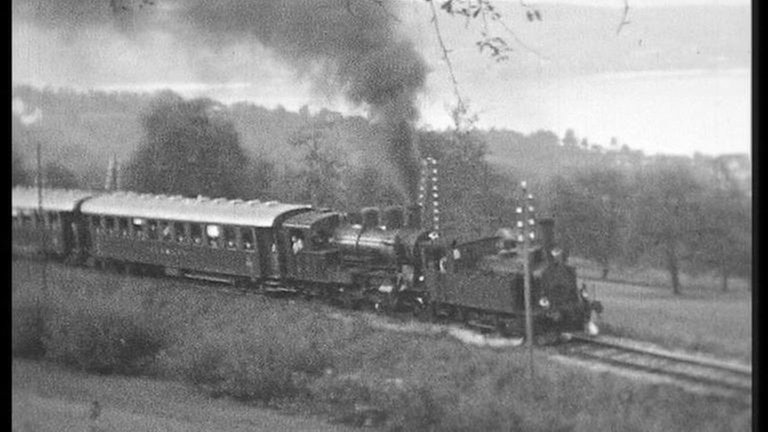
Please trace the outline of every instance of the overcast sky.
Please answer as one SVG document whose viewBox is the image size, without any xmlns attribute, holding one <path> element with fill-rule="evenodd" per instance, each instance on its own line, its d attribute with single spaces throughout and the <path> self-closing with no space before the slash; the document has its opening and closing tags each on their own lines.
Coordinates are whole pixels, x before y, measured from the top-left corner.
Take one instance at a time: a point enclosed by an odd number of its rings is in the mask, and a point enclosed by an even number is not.
<svg viewBox="0 0 768 432">
<path fill-rule="evenodd" d="M 645 151 L 690 154 L 696 150 L 708 154 L 750 151 L 751 19 L 748 0 L 630 0 L 629 24 L 617 35 L 623 0 L 570 0 L 570 8 L 545 1 L 525 1 L 526 5 L 542 10 L 542 22 L 528 22 L 521 1 L 495 1 L 517 38 L 497 29 L 513 49 L 507 61 L 499 63 L 478 52 L 479 29 L 443 14 L 438 18 L 454 64 L 461 92 L 478 115 L 481 127 L 511 128 L 526 133 L 547 128 L 562 136 L 567 128 L 573 128 L 578 135 L 605 146 L 611 137 Z M 193 44 L 165 28 L 128 35 L 108 25 L 76 26 L 66 31 L 32 23 L 15 14 L 12 21 L 12 83 L 82 88 L 145 90 L 169 87 L 188 96 L 209 96 L 228 102 L 247 100 L 269 107 L 280 105 L 295 111 L 305 104 L 315 109 L 326 107 L 352 113 L 365 113 L 365 107 L 353 107 L 335 92 L 321 92 L 309 82 L 297 77 L 295 71 L 258 43 L 242 39 L 219 50 Z M 419 95 L 420 125 L 440 129 L 450 125 L 449 110 L 455 99 L 424 1 L 408 0 L 401 10 L 399 29 L 414 41 L 417 50 L 429 67 L 425 91 Z M 679 9 L 669 5 L 732 5 L 724 10 L 711 8 Z M 578 9 L 573 4 L 603 7 L 599 9 Z"/>
</svg>

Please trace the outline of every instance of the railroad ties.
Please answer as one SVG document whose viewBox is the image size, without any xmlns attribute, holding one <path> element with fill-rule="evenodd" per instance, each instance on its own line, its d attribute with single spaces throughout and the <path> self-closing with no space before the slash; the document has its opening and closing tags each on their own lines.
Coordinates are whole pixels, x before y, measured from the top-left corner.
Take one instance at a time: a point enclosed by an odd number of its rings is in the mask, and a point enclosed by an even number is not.
<svg viewBox="0 0 768 432">
<path fill-rule="evenodd" d="M 667 382 L 681 385 L 690 390 L 737 399 L 741 399 L 751 403 L 752 376 L 751 367 L 745 365 L 722 361 L 710 358 L 668 351 L 654 346 L 640 345 L 610 337 L 591 337 L 576 335 L 569 335 L 571 342 L 563 345 L 558 349 L 558 356 L 568 361 L 573 360 L 588 366 L 601 366 L 613 371 L 642 378 L 656 378 Z"/>
</svg>

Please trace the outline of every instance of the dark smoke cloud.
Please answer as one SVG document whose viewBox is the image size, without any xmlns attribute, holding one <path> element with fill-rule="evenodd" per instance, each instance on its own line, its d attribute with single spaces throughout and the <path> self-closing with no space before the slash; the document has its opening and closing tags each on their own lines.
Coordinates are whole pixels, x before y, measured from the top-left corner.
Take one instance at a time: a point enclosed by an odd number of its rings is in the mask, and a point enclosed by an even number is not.
<svg viewBox="0 0 768 432">
<path fill-rule="evenodd" d="M 410 41 L 398 32 L 392 17 L 397 5 L 395 1 L 344 0 L 36 0 L 13 0 L 14 19 L 26 20 L 43 27 L 71 31 L 86 25 L 110 25 L 128 35 L 154 26 L 175 33 L 181 39 L 189 42 L 190 50 L 204 46 L 222 51 L 229 46 L 255 41 L 269 48 L 300 74 L 311 79 L 317 90 L 338 92 L 353 104 L 367 106 L 385 138 L 371 151 L 385 154 L 401 180 L 403 189 L 409 199 L 413 199 L 417 186 L 419 171 L 418 156 L 412 141 L 413 126 L 418 117 L 416 98 L 425 85 L 427 66 Z"/>
<path fill-rule="evenodd" d="M 145 6 L 144 1 L 140 0 L 12 0 L 13 18 L 33 23 L 41 27 L 60 30 L 64 31 L 68 35 L 84 27 L 110 25 L 124 32 L 132 31 L 136 20 L 136 16 Z"/>
<path fill-rule="evenodd" d="M 228 0 L 212 2 L 201 0 L 176 2 L 180 19 L 192 26 L 194 32 L 208 44 L 222 46 L 237 41 L 252 38 L 275 50 L 281 58 L 306 75 L 312 78 L 318 88 L 339 90 L 350 101 L 357 105 L 366 104 L 385 134 L 382 150 L 400 175 L 407 196 L 412 199 L 416 190 L 419 172 L 418 156 L 412 141 L 413 122 L 417 119 L 416 96 L 424 87 L 428 67 L 410 42 L 397 33 L 390 13 L 394 7 L 393 3 L 385 2 L 334 0 Z"/>
</svg>

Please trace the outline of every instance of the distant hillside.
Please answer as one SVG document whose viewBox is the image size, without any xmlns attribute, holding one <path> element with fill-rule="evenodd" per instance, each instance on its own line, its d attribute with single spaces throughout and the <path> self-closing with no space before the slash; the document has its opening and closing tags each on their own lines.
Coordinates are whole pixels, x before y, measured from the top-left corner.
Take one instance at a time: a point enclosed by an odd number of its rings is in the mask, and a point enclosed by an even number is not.
<svg viewBox="0 0 768 432">
<path fill-rule="evenodd" d="M 46 161 L 56 161 L 76 172 L 88 187 L 100 187 L 109 159 L 113 154 L 123 161 L 128 159 L 144 136 L 140 118 L 154 95 L 149 93 L 105 92 L 78 92 L 67 90 L 38 89 L 26 86 L 12 88 L 12 96 L 29 110 L 39 108 L 43 114 L 39 122 L 26 128 L 14 114 L 12 124 L 12 140 L 14 148 L 30 165 L 34 159 L 34 140 L 40 140 L 44 145 Z M 560 137 L 550 131 L 540 131 L 527 135 L 511 130 L 479 130 L 472 133 L 486 145 L 487 159 L 503 177 L 525 179 L 542 186 L 553 176 L 566 175 L 576 170 L 610 167 L 630 171 L 655 160 L 616 141 L 609 149 L 583 141 L 576 130 L 570 137 Z M 312 121 L 322 120 L 334 123 L 333 142 L 351 164 L 362 165 L 361 160 L 366 157 L 364 143 L 376 137 L 370 122 L 362 117 L 345 117 L 325 109 L 312 115 L 306 108 L 294 113 L 280 108 L 271 110 L 249 103 L 240 103 L 222 108 L 222 114 L 231 119 L 240 135 L 242 145 L 251 157 L 267 159 L 279 169 L 296 165 L 300 156 L 288 143 L 290 138 Z M 749 161 L 747 156 L 731 156 L 733 169 L 745 184 L 751 179 Z M 706 165 L 712 158 L 685 158 L 691 162 Z"/>
</svg>

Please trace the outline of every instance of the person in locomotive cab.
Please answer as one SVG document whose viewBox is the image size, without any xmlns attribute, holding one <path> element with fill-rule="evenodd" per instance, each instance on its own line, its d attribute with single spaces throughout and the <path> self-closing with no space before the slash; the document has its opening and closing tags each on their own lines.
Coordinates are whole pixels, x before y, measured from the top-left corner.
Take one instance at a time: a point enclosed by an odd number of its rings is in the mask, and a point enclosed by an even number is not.
<svg viewBox="0 0 768 432">
<path fill-rule="evenodd" d="M 297 254 L 304 248 L 303 241 L 300 236 L 293 235 L 291 238 L 292 245 L 292 249 L 294 254 Z"/>
<path fill-rule="evenodd" d="M 551 251 L 551 255 L 553 259 L 553 262 L 557 264 L 564 264 L 564 254 L 562 249 L 558 247 L 554 247 Z"/>
</svg>

